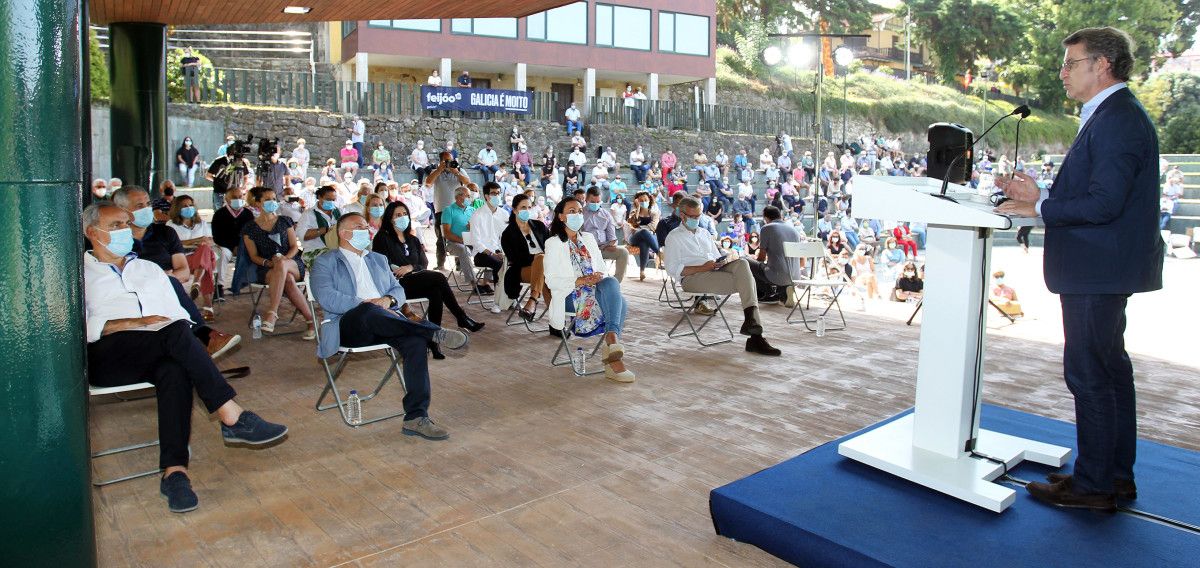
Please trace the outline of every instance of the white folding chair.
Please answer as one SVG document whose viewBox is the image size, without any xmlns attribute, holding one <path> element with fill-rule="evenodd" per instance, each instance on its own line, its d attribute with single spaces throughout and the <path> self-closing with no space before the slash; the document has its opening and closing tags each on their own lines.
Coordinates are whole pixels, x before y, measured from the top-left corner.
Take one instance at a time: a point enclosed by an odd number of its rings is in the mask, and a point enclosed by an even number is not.
<svg viewBox="0 0 1200 568">
<path fill-rule="evenodd" d="M 248 327 L 253 328 L 253 321 L 255 316 L 259 314 L 258 308 L 265 293 L 271 288 L 266 284 L 251 283 L 249 288 L 252 299 L 252 309 L 249 316 Z M 288 335 L 305 332 L 305 328 L 296 330 L 283 332 L 278 331 L 263 335 L 278 336 Z M 293 308 L 292 314 L 286 323 L 282 324 L 283 327 L 291 326 L 295 321 L 299 313 L 299 309 Z M 306 292 L 307 288 L 307 280 L 295 282 L 302 292 Z"/>
<path fill-rule="evenodd" d="M 358 424 L 351 423 L 347 414 L 344 402 L 337 388 L 336 382 L 344 369 L 349 355 L 382 351 L 391 359 L 388 370 L 371 393 L 360 398 L 363 404 L 377 396 L 394 374 L 397 378 L 402 390 L 404 390 L 403 373 L 399 358 L 393 349 L 387 343 L 361 347 L 349 347 L 339 346 L 336 364 L 332 369 L 328 361 L 334 357 L 320 359 L 326 378 L 326 384 L 315 405 L 317 412 L 337 408 L 345 424 L 354 428 L 397 417 L 401 417 L 405 414 L 404 410 L 370 419 L 364 419 Z M 319 306 L 309 286 L 305 289 L 310 308 L 315 317 Z M 322 320 L 316 326 L 316 344 L 320 344 L 321 325 L 330 320 Z M 335 402 L 328 404 L 322 403 L 331 392 Z"/>
<path fill-rule="evenodd" d="M 492 274 L 493 270 L 488 267 L 478 267 L 471 263 L 475 272 L 475 279 L 469 283 L 468 294 L 465 304 L 470 305 L 476 305 L 487 308 L 494 313 L 500 313 L 502 308 L 499 303 L 498 298 L 501 293 L 500 286 L 502 286 L 501 278 L 497 277 L 492 296 L 489 301 L 480 290 L 480 281 Z M 473 251 L 473 242 L 470 231 L 464 231 L 463 236 L 464 243 L 469 253 Z"/>
<path fill-rule="evenodd" d="M 113 395 L 124 401 L 137 400 L 145 398 L 153 398 L 153 394 L 131 398 L 123 398 L 120 394 L 130 392 L 156 388 L 150 383 L 137 383 L 129 385 L 110 387 L 98 387 L 89 385 L 89 398 L 107 395 Z M 118 454 L 141 449 L 159 446 L 160 441 L 156 439 L 150 442 L 140 443 L 93 452 L 91 456 L 93 461 L 101 457 Z M 104 480 L 93 480 L 92 485 L 100 487 L 124 481 L 155 475 L 161 472 L 161 468 L 157 468 L 121 477 Z"/>
<path fill-rule="evenodd" d="M 531 292 L 530 284 L 522 282 L 519 295 L 509 309 L 509 313 L 504 325 L 508 326 L 514 326 L 523 324 L 530 333 L 540 333 L 548 331 L 548 327 L 534 327 L 534 323 L 542 320 L 549 311 L 549 307 L 548 303 L 541 311 L 540 313 L 536 313 L 532 322 L 526 320 L 519 315 L 519 310 L 524 304 Z"/>
<path fill-rule="evenodd" d="M 839 300 L 841 293 L 851 284 L 843 275 L 839 278 L 829 277 L 826 259 L 826 249 L 821 241 L 808 241 L 806 242 L 784 242 L 784 253 L 789 263 L 803 261 L 807 262 L 807 276 L 795 281 L 792 285 L 803 288 L 786 319 L 787 323 L 796 323 L 792 319 L 795 312 L 800 311 L 800 320 L 809 332 L 817 329 L 809 324 L 815 324 L 819 318 L 827 316 L 831 309 L 836 308 L 841 323 L 840 327 L 825 327 L 826 331 L 846 330 L 847 324 Z M 809 319 L 806 313 L 810 308 L 815 289 L 825 287 L 830 289 L 831 299 L 817 317 Z M 823 277 L 817 278 L 818 264 L 825 273 Z"/>
<path fill-rule="evenodd" d="M 730 294 L 722 295 L 708 293 L 694 296 L 692 305 L 688 306 L 682 294 L 680 285 L 674 280 L 673 276 L 668 275 L 664 285 L 664 290 L 668 295 L 667 303 L 671 307 L 680 310 L 681 314 L 680 318 L 668 332 L 668 337 L 673 339 L 689 336 L 693 336 L 703 348 L 732 341 L 734 337 L 732 329 L 723 313 L 723 307 L 730 298 Z M 718 333 L 716 341 L 706 341 L 701 337 L 700 333 L 713 319 L 719 317 L 726 330 L 725 334 Z M 707 297 L 711 297 L 718 303 L 713 313 L 706 316 L 695 314 L 703 319 L 698 326 L 692 317 L 696 307 Z M 686 322 L 691 331 L 676 333 L 677 329 Z"/>
<path fill-rule="evenodd" d="M 574 334 L 572 333 L 575 314 L 573 311 L 566 311 L 564 319 L 564 325 L 559 338 L 559 344 L 551 359 L 551 365 L 556 367 L 561 366 L 572 366 L 570 340 Z M 588 354 L 587 360 L 595 360 L 595 355 L 600 349 L 605 334 L 599 334 L 596 342 Z M 588 376 L 603 373 L 603 366 L 602 368 L 592 371 L 586 371 L 580 376 Z M 555 298 L 551 301 L 561 301 L 565 303 L 565 298 Z M 565 356 L 565 359 L 560 359 L 560 356 Z"/>
</svg>

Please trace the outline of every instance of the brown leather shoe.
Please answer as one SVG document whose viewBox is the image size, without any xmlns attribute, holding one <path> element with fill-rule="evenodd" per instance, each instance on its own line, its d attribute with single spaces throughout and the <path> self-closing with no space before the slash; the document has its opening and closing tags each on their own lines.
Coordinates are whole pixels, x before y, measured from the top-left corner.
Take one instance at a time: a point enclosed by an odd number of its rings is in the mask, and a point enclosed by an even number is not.
<svg viewBox="0 0 1200 568">
<path fill-rule="evenodd" d="M 211 358 L 215 360 L 226 353 L 240 342 L 242 336 L 234 334 L 233 335 L 220 332 L 216 330 L 211 330 L 207 346 L 207 350 Z"/>
<path fill-rule="evenodd" d="M 763 336 L 759 335 L 753 335 L 746 340 L 745 350 L 748 352 L 770 356 L 780 356 L 782 351 L 771 346 Z"/>
<path fill-rule="evenodd" d="M 1112 494 L 1082 494 L 1072 491 L 1070 478 L 1056 483 L 1031 482 L 1026 487 L 1027 491 L 1038 500 L 1048 504 L 1060 507 L 1089 509 L 1107 512 L 1116 512 L 1116 496 Z"/>
<path fill-rule="evenodd" d="M 1114 483 L 1113 487 L 1115 495 L 1118 500 L 1129 501 L 1137 500 L 1137 489 L 1134 481 L 1125 479 L 1114 479 Z M 1047 480 L 1051 483 L 1058 483 L 1072 478 L 1072 474 L 1058 473 L 1052 473 L 1047 476 Z"/>
</svg>

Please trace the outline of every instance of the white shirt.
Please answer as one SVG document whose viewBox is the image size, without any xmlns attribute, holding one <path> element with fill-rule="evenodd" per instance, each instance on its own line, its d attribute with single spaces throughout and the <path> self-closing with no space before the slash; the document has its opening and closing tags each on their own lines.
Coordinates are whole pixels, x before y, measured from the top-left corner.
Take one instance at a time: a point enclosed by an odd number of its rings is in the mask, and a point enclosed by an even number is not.
<svg viewBox="0 0 1200 568">
<path fill-rule="evenodd" d="M 318 229 L 322 226 L 317 222 L 316 216 L 321 215 L 327 222 L 327 226 L 332 229 L 336 225 L 336 221 L 317 206 L 305 213 L 300 221 L 297 233 L 300 239 L 303 239 L 308 230 Z M 326 248 L 323 236 L 320 235 L 315 238 L 302 241 L 304 251 L 314 251 Z"/>
<path fill-rule="evenodd" d="M 509 212 L 502 207 L 498 207 L 493 211 L 486 205 L 473 212 L 469 222 L 472 244 L 476 252 L 487 250 L 494 252 L 502 251 L 500 236 L 507 225 Z"/>
<path fill-rule="evenodd" d="M 682 283 L 682 271 L 685 266 L 698 266 L 720 257 L 713 236 L 703 228 L 697 228 L 693 233 L 682 224 L 668 234 L 665 247 L 669 252 L 666 259 L 666 270 L 676 281 Z"/>
<path fill-rule="evenodd" d="M 498 158 L 495 151 L 485 148 L 478 153 L 478 159 L 481 164 L 488 166 L 496 164 Z"/>
<path fill-rule="evenodd" d="M 578 121 L 580 117 L 580 110 L 573 106 L 568 108 L 565 112 L 565 117 L 570 121 Z"/>
<path fill-rule="evenodd" d="M 205 237 L 212 238 L 211 228 L 210 224 L 201 220 L 197 220 L 193 227 L 190 228 L 185 225 L 177 224 L 172 221 L 166 223 L 168 227 L 174 229 L 181 241 L 185 241 Z"/>
<path fill-rule="evenodd" d="M 365 125 L 362 120 L 354 120 L 352 128 L 351 142 L 360 143 L 364 141 Z"/>
<path fill-rule="evenodd" d="M 1079 131 L 1082 131 L 1085 125 L 1093 114 L 1097 107 L 1113 94 L 1119 90 L 1127 87 L 1127 83 L 1121 82 L 1109 87 L 1096 94 L 1087 102 L 1082 106 L 1081 110 Z"/>
<path fill-rule="evenodd" d="M 582 170 L 582 166 L 586 164 L 587 158 L 585 154 L 577 149 L 569 155 L 569 160 L 574 162 L 576 166 L 580 167 Z"/>
<path fill-rule="evenodd" d="M 645 161 L 644 153 L 635 149 L 629 156 L 629 163 L 632 165 L 643 165 Z"/>
<path fill-rule="evenodd" d="M 166 273 L 156 264 L 129 255 L 123 270 L 118 270 L 117 266 L 97 260 L 89 251 L 84 253 L 84 300 L 87 343 L 94 343 L 100 339 L 106 323 L 113 320 L 145 317 L 152 315 L 164 316 L 172 320 L 190 320 L 186 311 L 182 308 Z"/>
<path fill-rule="evenodd" d="M 338 249 L 349 265 L 355 282 L 356 292 L 356 296 L 361 300 L 369 300 L 381 297 L 381 294 L 374 283 L 364 258 L 366 251 L 359 253 L 350 251 L 345 248 Z"/>
<path fill-rule="evenodd" d="M 417 167 L 425 167 L 429 165 L 429 161 L 427 153 L 422 149 L 414 149 L 410 155 L 410 162 Z"/>
<path fill-rule="evenodd" d="M 437 75 L 430 75 L 427 79 L 427 84 L 431 86 L 441 86 L 442 82 L 441 77 Z"/>
<path fill-rule="evenodd" d="M 614 154 L 605 150 L 598 162 L 607 167 L 611 168 L 616 166 L 616 158 Z"/>
</svg>

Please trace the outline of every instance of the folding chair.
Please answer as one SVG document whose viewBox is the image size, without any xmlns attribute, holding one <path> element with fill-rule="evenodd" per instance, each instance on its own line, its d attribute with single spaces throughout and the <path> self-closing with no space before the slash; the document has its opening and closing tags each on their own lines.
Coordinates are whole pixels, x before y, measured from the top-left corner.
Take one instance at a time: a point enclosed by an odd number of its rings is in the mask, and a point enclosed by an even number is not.
<svg viewBox="0 0 1200 568">
<path fill-rule="evenodd" d="M 135 384 L 112 387 L 98 387 L 89 385 L 89 397 L 94 397 L 108 395 L 113 395 L 124 401 L 138 400 L 146 398 L 153 398 L 153 394 L 131 398 L 126 398 L 119 396 L 122 393 L 155 388 L 151 383 L 137 383 Z M 159 446 L 160 441 L 156 439 L 150 442 L 139 443 L 115 448 L 97 451 L 91 454 L 92 461 L 102 457 L 147 448 Z M 96 481 L 92 482 L 94 486 L 100 487 L 124 481 L 155 475 L 161 472 L 161 468 L 157 468 L 117 478 Z"/>
<path fill-rule="evenodd" d="M 696 295 L 692 306 L 686 306 L 685 301 L 680 293 L 680 287 L 672 276 L 668 275 L 663 287 L 674 297 L 672 301 L 668 295 L 668 305 L 681 311 L 681 317 L 668 332 L 668 337 L 674 339 L 693 335 L 700 345 L 705 347 L 733 341 L 734 333 L 723 313 L 723 307 L 732 295 L 727 294 L 723 296 L 714 294 Z M 718 303 L 713 313 L 704 317 L 698 327 L 692 317 L 692 313 L 697 305 L 707 297 L 713 297 Z M 718 340 L 706 342 L 699 333 L 718 315 L 726 330 L 727 336 L 721 333 Z M 676 333 L 677 329 L 686 322 L 691 330 L 688 332 Z M 670 286 L 666 288 L 669 280 Z"/>
<path fill-rule="evenodd" d="M 260 314 L 258 309 L 265 292 L 269 290 L 270 286 L 265 284 L 251 283 L 249 287 L 252 300 L 252 309 L 249 316 L 248 327 L 253 328 L 253 321 L 255 316 Z M 305 332 L 304 328 L 296 330 L 283 332 L 276 331 L 268 335 L 275 337 Z M 293 308 L 292 314 L 286 323 L 282 324 L 283 327 L 291 326 L 295 321 L 299 313 L 298 309 Z M 299 281 L 295 284 L 303 291 L 307 291 L 307 281 Z"/>
<path fill-rule="evenodd" d="M 353 424 L 349 420 L 343 400 L 337 388 L 336 382 L 344 369 L 349 355 L 381 351 L 388 355 L 390 362 L 388 370 L 371 393 L 360 398 L 363 404 L 377 396 L 393 375 L 396 375 L 403 391 L 403 373 L 399 359 L 393 349 L 387 343 L 361 347 L 339 347 L 335 366 L 331 369 L 329 362 L 333 357 L 320 359 L 327 379 L 326 384 L 315 405 L 317 412 L 337 408 L 345 424 L 354 428 L 397 417 L 402 417 L 406 413 L 402 410 L 382 416 L 363 420 L 358 424 Z M 309 287 L 305 289 L 310 308 L 315 317 L 318 305 Z M 321 324 L 330 321 L 326 319 L 316 325 L 316 344 L 320 345 Z M 328 404 L 321 404 L 331 392 L 335 402 Z"/>
<path fill-rule="evenodd" d="M 519 295 L 509 309 L 509 313 L 504 325 L 508 326 L 514 326 L 523 324 L 530 333 L 542 333 L 548 331 L 548 327 L 543 327 L 535 328 L 533 323 L 542 320 L 549 311 L 548 303 L 542 310 L 539 315 L 537 312 L 532 323 L 520 317 L 518 311 L 524 304 L 531 292 L 531 286 L 527 283 L 522 283 Z"/>
<path fill-rule="evenodd" d="M 564 324 L 560 338 L 559 344 L 551 359 L 551 365 L 555 367 L 564 366 L 572 366 L 570 339 L 573 335 L 572 333 L 575 314 L 573 311 L 566 311 L 564 319 Z M 602 333 L 597 336 L 597 341 L 588 354 L 588 360 L 595 360 L 595 355 L 600 349 L 603 340 L 604 334 Z M 603 367 L 593 371 L 585 371 L 583 374 L 575 373 L 580 376 L 587 376 L 599 374 L 604 372 Z M 552 301 L 561 301 L 565 302 L 565 298 L 561 299 L 556 298 Z M 560 355 L 566 356 L 560 360 Z"/>
<path fill-rule="evenodd" d="M 828 267 L 826 261 L 826 249 L 821 241 L 808 241 L 806 242 L 784 242 L 784 253 L 789 263 L 804 260 L 808 263 L 808 276 L 794 281 L 793 285 L 804 288 L 803 292 L 797 296 L 797 300 L 785 320 L 789 324 L 794 323 L 792 317 L 799 309 L 802 322 L 808 331 L 817 331 L 810 324 L 815 324 L 820 317 L 825 317 L 835 306 L 841 323 L 841 327 L 826 327 L 826 331 L 845 330 L 847 326 L 839 299 L 843 290 L 852 285 L 843 275 L 839 280 L 828 276 Z M 810 309 L 814 288 L 829 287 L 832 296 L 830 301 L 816 318 L 809 319 L 805 312 Z M 825 278 L 817 278 L 818 263 L 824 266 Z"/>
</svg>

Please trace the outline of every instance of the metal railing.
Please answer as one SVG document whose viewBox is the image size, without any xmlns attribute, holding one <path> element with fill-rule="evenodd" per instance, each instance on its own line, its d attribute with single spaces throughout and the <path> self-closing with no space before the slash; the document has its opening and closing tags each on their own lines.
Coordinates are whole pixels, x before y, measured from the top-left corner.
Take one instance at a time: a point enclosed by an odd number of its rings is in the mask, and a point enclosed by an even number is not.
<svg viewBox="0 0 1200 568">
<path fill-rule="evenodd" d="M 789 111 L 770 110 L 664 100 L 643 100 L 633 107 L 624 107 L 624 99 L 612 97 L 591 97 L 590 124 L 641 126 L 649 128 L 677 129 L 767 135 L 774 135 L 784 131 L 795 137 L 813 138 L 815 120 L 813 115 Z M 826 139 L 830 134 L 830 126 L 827 120 L 824 131 Z"/>
<path fill-rule="evenodd" d="M 860 57 L 868 57 L 890 61 L 901 62 L 905 62 L 905 50 L 895 47 L 889 48 L 861 47 L 852 47 L 854 53 Z M 910 61 L 913 66 L 919 66 L 923 65 L 923 56 L 918 52 L 909 52 L 910 56 Z"/>
<path fill-rule="evenodd" d="M 237 104 L 290 108 L 319 109 L 337 113 L 354 113 L 364 116 L 423 116 L 485 118 L 498 118 L 518 120 L 555 120 L 558 116 L 556 110 L 556 94 L 548 92 L 534 92 L 530 112 L 526 114 L 446 111 L 425 111 L 421 102 L 421 85 L 392 82 L 359 83 L 352 81 L 337 81 L 319 76 L 315 78 L 307 73 L 297 72 L 216 68 L 203 70 L 200 78 L 201 102 Z"/>
</svg>

